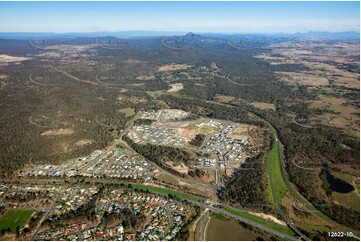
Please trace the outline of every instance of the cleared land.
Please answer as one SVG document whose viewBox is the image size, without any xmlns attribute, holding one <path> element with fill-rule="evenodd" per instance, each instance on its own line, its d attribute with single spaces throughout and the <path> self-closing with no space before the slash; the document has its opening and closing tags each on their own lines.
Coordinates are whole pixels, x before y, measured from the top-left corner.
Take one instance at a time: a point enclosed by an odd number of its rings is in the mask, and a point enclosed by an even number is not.
<svg viewBox="0 0 361 242">
<path fill-rule="evenodd" d="M 285 226 L 280 225 L 275 223 L 258 217 L 242 211 L 237 210 L 227 207 L 225 207 L 224 210 L 232 214 L 248 219 L 257 223 L 268 227 L 278 231 L 284 233 L 288 234 L 292 236 L 295 236 L 294 232 L 289 228 Z"/>
<path fill-rule="evenodd" d="M 132 108 L 126 108 L 118 110 L 122 113 L 124 113 L 126 117 L 129 117 L 134 115 L 135 113 L 134 109 Z"/>
<path fill-rule="evenodd" d="M 311 108 L 319 109 L 327 111 L 332 113 L 333 118 L 329 121 L 325 120 L 321 122 L 324 125 L 333 126 L 346 129 L 349 128 L 354 130 L 359 131 L 359 116 L 360 112 L 359 109 L 349 103 L 345 99 L 325 96 L 321 96 L 319 100 L 312 101 L 310 105 Z"/>
<path fill-rule="evenodd" d="M 258 55 L 257 57 L 268 61 L 270 65 L 277 67 L 277 65 L 288 64 L 301 64 L 305 66 L 309 69 L 308 71 L 286 72 L 279 72 L 283 80 L 289 83 L 302 85 L 313 86 L 327 85 L 330 81 L 339 86 L 360 89 L 360 83 L 359 81 L 360 77 L 359 70 L 352 70 L 352 66 L 359 66 L 359 62 L 354 57 L 355 53 L 359 53 L 359 44 L 351 43 L 322 43 L 319 41 L 309 41 L 296 43 L 291 41 L 292 42 L 274 43 L 269 47 L 274 48 L 270 54 L 266 54 Z"/>
<path fill-rule="evenodd" d="M 210 241 L 248 241 L 255 240 L 261 236 L 242 227 L 236 220 L 232 219 L 228 219 L 221 215 L 217 214 L 213 215 L 213 213 L 206 227 L 205 240 Z"/>
<path fill-rule="evenodd" d="M 282 225 L 287 226 L 287 224 L 283 221 L 278 219 L 274 216 L 268 214 L 262 213 L 252 212 L 248 212 L 251 214 L 265 219 L 270 220 L 274 222 Z"/>
<path fill-rule="evenodd" d="M 178 70 L 182 70 L 190 68 L 192 66 L 185 64 L 171 64 L 169 65 L 165 65 L 158 68 L 158 71 L 161 72 L 168 72 Z"/>
<path fill-rule="evenodd" d="M 171 84 L 171 89 L 170 89 L 166 92 L 172 93 L 177 92 L 183 89 L 184 88 L 182 83 L 174 83 L 176 84 Z"/>
<path fill-rule="evenodd" d="M 0 64 L 4 63 L 15 62 L 19 62 L 32 59 L 33 58 L 25 57 L 10 56 L 8 55 L 3 54 L 1 55 L 0 56 Z"/>
<path fill-rule="evenodd" d="M 274 110 L 276 109 L 274 104 L 270 103 L 260 102 L 254 102 L 253 105 L 258 108 L 263 110 L 267 110 L 269 109 Z"/>
<path fill-rule="evenodd" d="M 327 78 L 321 76 L 313 75 L 308 73 L 302 72 L 303 73 L 293 72 L 275 72 L 278 73 L 281 77 L 281 79 L 287 82 L 294 84 L 294 83 L 303 85 L 312 86 L 323 86 L 328 85 L 329 82 Z"/>
<path fill-rule="evenodd" d="M 54 130 L 50 130 L 46 131 L 41 134 L 43 136 L 55 136 L 66 135 L 70 135 L 74 133 L 75 131 L 71 129 L 65 128 L 66 129 L 61 128 L 61 129 Z"/>
<path fill-rule="evenodd" d="M 216 95 L 216 100 L 220 102 L 223 102 L 227 103 L 232 101 L 236 99 L 236 98 L 232 96 L 220 95 Z"/>
</svg>

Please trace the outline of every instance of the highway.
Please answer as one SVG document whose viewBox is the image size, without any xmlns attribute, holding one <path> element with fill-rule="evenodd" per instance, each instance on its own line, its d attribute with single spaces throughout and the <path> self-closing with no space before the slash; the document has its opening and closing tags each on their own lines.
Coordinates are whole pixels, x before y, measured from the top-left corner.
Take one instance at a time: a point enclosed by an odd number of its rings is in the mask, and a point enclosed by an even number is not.
<svg viewBox="0 0 361 242">
<path fill-rule="evenodd" d="M 250 225 L 258 228 L 267 232 L 288 240 L 297 240 L 297 238 L 270 228 L 261 224 L 259 224 L 251 220 L 235 215 L 224 210 L 220 208 L 214 207 L 205 203 L 206 202 L 201 202 L 190 200 L 186 200 L 190 203 L 197 206 L 231 217 Z M 68 185 L 68 183 L 61 181 L 55 181 L 51 183 L 48 181 L 44 181 L 24 180 L 20 181 L 6 180 L 1 180 L 0 182 L 4 183 L 6 182 L 16 184 L 25 184 L 48 185 L 52 184 L 55 185 Z M 118 186 L 122 185 L 135 184 L 135 183 L 120 182 L 102 181 L 96 180 L 98 181 L 93 181 L 89 183 L 81 182 L 83 186 L 90 186 L 98 184 L 99 185 L 114 185 Z M 42 223 L 55 206 L 55 204 L 61 193 L 60 192 L 54 201 L 53 205 L 49 208 L 41 221 L 32 237 L 32 240 L 37 233 Z M 192 196 L 200 201 L 204 201 L 204 198 L 193 195 Z M 175 192 L 179 191 L 167 188 L 163 188 L 163 189 Z M 159 195 L 165 195 L 167 194 L 156 192 L 151 192 Z M 219 203 L 215 201 L 212 203 L 217 203 L 223 206 L 228 206 L 225 204 Z"/>
<path fill-rule="evenodd" d="M 320 218 L 325 220 L 347 231 L 353 231 L 348 228 L 339 224 L 328 217 L 321 212 L 317 209 L 306 199 L 301 195 L 298 192 L 298 191 L 293 188 L 290 182 L 287 177 L 287 173 L 285 171 L 285 165 L 283 159 L 282 154 L 279 153 L 279 154 L 281 161 L 282 173 L 289 190 L 292 194 L 296 198 L 301 201 L 314 211 L 317 211 L 317 214 Z M 285 220 L 288 225 L 291 228 L 302 238 L 305 240 L 309 240 L 303 233 L 298 230 L 286 215 L 282 209 L 278 204 L 276 200 L 275 203 L 276 208 L 280 213 Z M 279 145 L 279 138 L 276 130 L 273 126 L 273 125 L 263 118 L 256 114 L 252 112 L 248 112 L 251 114 L 255 116 L 261 120 L 263 122 L 272 130 L 275 142 Z M 227 106 L 234 107 L 238 107 L 235 105 L 220 103 L 213 101 L 206 101 L 204 102 L 210 103 Z M 273 195 L 274 197 L 274 187 L 271 186 Z M 269 169 L 268 168 L 268 173 L 271 178 Z M 355 238 L 359 239 L 358 237 L 354 236 Z"/>
<path fill-rule="evenodd" d="M 315 208 L 314 208 L 312 204 L 301 195 L 293 188 L 288 179 L 287 174 L 285 170 L 285 164 L 281 153 L 278 153 L 281 162 L 282 174 L 284 179 L 287 185 L 288 189 L 296 198 L 309 206 L 313 210 L 318 212 L 319 217 L 323 219 L 336 225 L 337 226 L 347 230 L 351 230 L 348 228 L 340 225 L 336 222 L 326 216 Z M 304 240 L 309 240 L 309 238 L 302 233 L 293 223 L 288 217 L 275 199 L 275 187 L 271 186 L 274 203 L 277 210 L 290 228 Z M 253 112 L 247 111 L 251 114 L 257 117 L 269 127 L 273 133 L 274 138 L 276 145 L 280 144 L 279 138 L 276 130 L 273 125 L 263 118 Z M 225 106 L 234 107 L 238 107 L 237 105 L 227 104 L 208 100 L 204 101 L 203 99 L 198 101 L 203 101 L 207 103 L 210 103 Z M 271 179 L 269 167 L 267 170 L 270 178 Z M 197 98 L 191 98 L 187 97 L 190 99 L 197 100 Z M 279 152 L 281 152 L 280 150 L 279 148 Z M 359 237 L 354 237 L 357 238 Z"/>
<path fill-rule="evenodd" d="M 289 227 L 303 239 L 307 241 L 309 240 L 307 236 L 302 233 L 292 222 L 287 216 L 281 207 L 281 206 L 278 202 L 275 189 L 273 185 L 271 173 L 270 168 L 270 162 L 272 153 L 271 151 L 268 158 L 268 162 L 267 169 L 270 180 L 271 187 L 273 199 L 275 206 L 277 210 L 281 215 L 282 217 Z M 276 129 L 266 120 L 262 119 L 261 117 L 257 116 L 258 117 L 264 121 L 269 127 L 272 131 L 274 135 L 275 143 L 274 145 L 278 145 L 279 147 L 279 140 Z M 284 165 L 282 161 L 281 160 L 282 166 L 282 170 L 283 172 L 284 166 Z M 282 172 L 283 176 L 284 176 L 286 175 Z M 280 154 L 276 154 L 280 156 L 282 155 Z M 287 180 L 285 177 L 285 180 Z"/>
<path fill-rule="evenodd" d="M 231 217 L 250 225 L 258 228 L 267 232 L 275 235 L 287 240 L 297 240 L 299 239 L 289 235 L 278 231 L 240 216 L 235 215 L 224 210 L 216 207 L 211 206 L 203 202 L 198 202 L 204 200 L 204 198 L 195 196 L 192 193 L 192 196 L 198 198 L 199 201 L 188 200 L 188 202 L 200 207 Z M 276 198 L 276 194 L 274 186 L 271 185 L 272 193 L 275 206 L 277 210 L 287 224 L 298 236 L 304 240 L 309 240 L 292 222 L 287 216 L 281 207 Z M 266 120 L 253 113 L 257 117 L 263 121 L 272 131 L 274 136 L 275 145 L 279 145 L 279 140 L 276 129 Z M 282 173 L 283 175 L 289 190 L 294 193 L 293 189 L 289 181 L 285 172 L 285 166 L 281 154 L 279 153 L 281 165 L 282 165 Z M 35 237 L 41 225 L 51 211 L 55 205 L 56 201 L 60 195 L 59 194 L 54 201 L 53 205 L 49 208 L 36 229 L 36 230 L 31 239 Z M 108 185 L 112 185 L 129 184 L 121 181 L 117 182 L 100 181 L 98 180 L 93 182 L 92 180 L 93 184 Z M 36 181 L 32 180 L 28 181 L 22 180 L 24 181 L 18 181 L 19 183 L 32 184 L 49 184 L 48 181 Z M 121 136 L 123 136 L 132 126 L 134 122 L 134 117 L 127 126 L 123 132 Z M 58 184 L 63 185 L 67 183 L 60 181 L 55 181 L 51 184 Z M 270 169 L 268 165 L 268 174 L 271 180 Z M 165 188 L 167 190 L 179 192 L 176 190 Z M 216 102 L 210 101 L 205 101 L 208 102 L 220 104 Z M 15 182 L 12 180 L 6 180 L 9 182 Z M 294 197 L 299 199 L 299 195 Z M 308 205 L 312 207 L 306 199 Z M 221 205 L 226 206 L 225 203 Z M 163 195 L 163 193 L 157 193 Z M 301 201 L 305 201 L 302 198 Z M 83 183 L 82 185 L 87 185 Z M 227 106 L 229 105 L 223 104 Z"/>
<path fill-rule="evenodd" d="M 284 179 L 288 189 L 294 197 L 300 201 L 304 204 L 308 206 L 311 211 L 317 211 L 317 213 L 316 213 L 320 218 L 325 220 L 346 231 L 349 231 L 350 229 L 344 226 L 339 224 L 330 218 L 325 215 L 320 211 L 314 207 L 313 206 L 310 202 L 301 195 L 299 193 L 296 189 L 294 189 L 289 180 L 286 173 L 285 169 L 285 164 L 281 153 L 279 153 L 279 158 L 281 162 L 281 168 L 283 176 Z M 275 205 L 277 209 L 290 227 L 295 231 L 299 231 L 288 218 L 280 206 L 275 198 L 275 193 L 274 188 L 275 187 L 271 186 Z M 269 126 L 268 127 L 273 131 L 275 141 L 276 143 L 274 144 L 280 146 L 280 144 L 276 129 L 266 120 L 256 114 L 252 114 L 256 116 Z M 296 233 L 299 234 L 303 239 L 308 240 L 309 240 L 307 237 L 300 232 L 301 233 Z M 269 165 L 268 168 L 268 172 L 271 180 Z M 360 238 L 354 235 L 353 237 L 359 240 Z M 279 146 L 279 152 L 281 152 L 281 148 Z"/>
<path fill-rule="evenodd" d="M 258 228 L 267 232 L 278 236 L 284 239 L 289 240 L 295 241 L 298 240 L 294 237 L 289 235 L 275 230 L 252 221 L 247 219 L 233 214 L 226 211 L 222 209 L 218 208 L 208 205 L 199 202 L 193 201 L 188 201 L 191 203 L 197 206 L 213 211 L 238 220 L 242 222 Z"/>
<path fill-rule="evenodd" d="M 208 222 L 208 217 L 210 213 L 210 210 L 208 209 L 206 209 L 204 213 L 201 216 L 197 224 L 197 233 L 198 237 L 195 239 L 198 241 L 205 241 L 205 238 L 206 226 Z"/>
<path fill-rule="evenodd" d="M 305 240 L 309 240 L 291 221 L 284 212 L 281 207 L 276 200 L 274 187 L 271 184 L 273 198 L 276 208 L 287 224 L 293 231 L 303 239 Z M 249 112 L 249 113 L 254 115 L 267 124 L 272 131 L 274 135 L 275 142 L 279 143 L 279 140 L 276 129 L 266 120 L 251 112 Z M 213 101 L 208 101 L 207 99 L 206 103 L 210 103 L 219 105 L 235 107 L 232 105 L 220 103 Z M 268 170 L 268 174 L 271 180 L 270 172 L 269 168 Z M 257 224 L 254 224 L 254 226 L 258 227 L 261 225 Z M 282 168 L 284 168 L 284 164 L 282 161 Z M 217 178 L 217 172 L 216 174 L 216 180 L 220 178 Z M 283 173 L 283 175 L 287 175 L 285 174 Z M 229 118 L 228 116 L 227 121 Z"/>
</svg>

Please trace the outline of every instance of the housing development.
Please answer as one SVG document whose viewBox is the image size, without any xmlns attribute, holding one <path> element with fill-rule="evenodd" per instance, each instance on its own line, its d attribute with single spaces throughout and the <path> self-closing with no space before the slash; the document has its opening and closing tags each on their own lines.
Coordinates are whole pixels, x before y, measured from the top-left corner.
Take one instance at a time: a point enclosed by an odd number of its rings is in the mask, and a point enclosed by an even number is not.
<svg viewBox="0 0 361 242">
<path fill-rule="evenodd" d="M 118 178 L 138 180 L 147 181 L 151 180 L 154 175 L 159 172 L 156 167 L 134 152 L 125 147 L 120 149 L 112 148 L 105 151 L 95 151 L 92 155 L 67 163 L 58 166 L 52 165 L 30 166 L 28 169 L 19 171 L 19 176 L 24 176 L 37 177 L 41 176 L 46 177 L 73 177 L 78 176 L 94 178 Z"/>
<path fill-rule="evenodd" d="M 212 2 L 76 2 L 0 2 L 0 241 L 360 241 L 360 2 Z"/>
</svg>

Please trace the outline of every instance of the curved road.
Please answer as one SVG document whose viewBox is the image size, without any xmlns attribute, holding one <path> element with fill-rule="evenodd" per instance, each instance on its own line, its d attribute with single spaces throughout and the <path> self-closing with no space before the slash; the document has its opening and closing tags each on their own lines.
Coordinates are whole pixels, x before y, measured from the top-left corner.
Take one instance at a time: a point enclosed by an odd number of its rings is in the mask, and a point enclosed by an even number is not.
<svg viewBox="0 0 361 242">
<path fill-rule="evenodd" d="M 191 203 L 197 206 L 205 208 L 227 216 L 233 218 L 234 218 L 240 221 L 263 230 L 267 232 L 278 236 L 284 239 L 289 240 L 295 241 L 298 240 L 294 237 L 287 234 L 283 233 L 257 223 L 247 219 L 233 214 L 226 211 L 222 209 L 218 208 L 208 205 L 199 202 L 193 201 L 188 201 Z"/>
<path fill-rule="evenodd" d="M 274 234 L 282 238 L 289 240 L 298 240 L 294 237 L 289 235 L 275 230 L 257 223 L 251 220 L 246 219 L 246 218 L 235 215 L 226 211 L 222 209 L 218 208 L 196 201 L 189 201 L 189 202 L 197 206 L 228 216 L 236 219 L 255 227 L 259 228 L 272 234 Z M 271 186 L 274 202 L 277 209 L 284 219 L 289 227 L 304 240 L 309 240 L 302 232 L 298 230 L 288 218 L 276 200 L 274 188 L 275 187 Z M 276 129 L 266 120 L 257 115 L 253 113 L 253 114 L 267 124 L 273 132 L 276 144 L 274 145 L 279 145 L 279 140 Z M 293 193 L 292 188 L 290 185 L 289 181 L 286 176 L 284 168 L 284 163 L 280 154 L 283 175 L 289 190 Z M 53 206 L 49 208 L 43 219 L 44 220 L 52 209 L 56 202 L 54 202 Z M 33 239 L 37 232 L 39 228 L 37 228 L 32 238 Z M 208 102 L 215 103 L 219 105 L 221 103 L 210 101 L 205 101 Z M 132 127 L 132 123 L 126 128 Z M 270 176 L 270 171 L 268 168 L 268 172 Z M 307 204 L 311 206 L 307 200 Z M 127 132 L 127 129 L 123 130 Z M 224 103 L 220 105 L 225 105 Z M 167 190 L 172 190 L 171 188 Z M 296 196 L 297 198 L 300 196 Z M 271 180 L 271 175 L 270 178 Z"/>
<path fill-rule="evenodd" d="M 293 188 L 290 182 L 287 177 L 287 173 L 285 171 L 285 164 L 281 153 L 278 153 L 281 164 L 281 168 L 282 174 L 288 189 L 296 199 L 300 200 L 303 204 L 305 204 L 309 207 L 314 211 L 317 211 L 317 213 L 320 218 L 325 220 L 335 225 L 344 229 L 348 229 L 349 231 L 349 228 L 339 224 L 330 218 L 325 215 L 317 209 L 306 199 L 302 197 L 303 196 L 298 193 L 298 191 Z M 291 228 L 305 240 L 309 240 L 302 232 L 298 230 L 288 218 L 278 203 L 275 194 L 274 188 L 275 187 L 271 186 L 274 202 L 277 209 L 285 220 L 290 228 Z M 269 126 L 273 133 L 274 134 L 275 144 L 279 146 L 280 144 L 276 129 L 266 120 L 256 114 L 252 114 L 256 116 Z M 269 165 L 268 168 L 268 172 L 271 180 Z M 355 238 L 359 240 L 360 238 L 356 236 L 352 236 Z M 281 151 L 280 147 L 278 147 L 279 152 Z"/>
</svg>

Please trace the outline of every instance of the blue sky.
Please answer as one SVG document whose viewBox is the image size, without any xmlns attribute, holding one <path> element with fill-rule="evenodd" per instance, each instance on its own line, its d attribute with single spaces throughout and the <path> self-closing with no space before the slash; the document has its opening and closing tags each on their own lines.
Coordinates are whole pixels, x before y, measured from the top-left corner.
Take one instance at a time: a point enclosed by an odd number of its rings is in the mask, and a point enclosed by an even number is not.
<svg viewBox="0 0 361 242">
<path fill-rule="evenodd" d="M 140 30 L 209 32 L 228 33 L 260 33 L 283 32 L 289 33 L 313 31 L 328 31 L 332 32 L 349 31 L 359 31 L 360 26 L 360 7 L 359 2 L 0 2 L 0 32 L 83 32 Z"/>
</svg>

